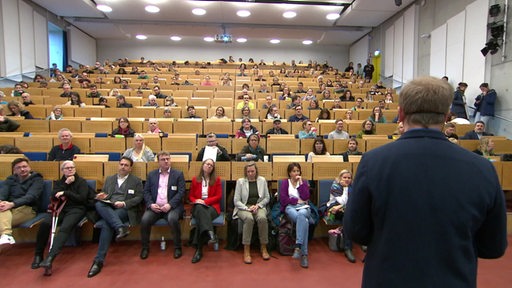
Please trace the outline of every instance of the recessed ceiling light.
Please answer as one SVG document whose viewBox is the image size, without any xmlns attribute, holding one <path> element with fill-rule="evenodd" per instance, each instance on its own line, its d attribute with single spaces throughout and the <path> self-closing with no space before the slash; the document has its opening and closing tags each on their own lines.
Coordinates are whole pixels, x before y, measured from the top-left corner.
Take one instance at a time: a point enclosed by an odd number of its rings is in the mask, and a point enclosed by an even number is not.
<svg viewBox="0 0 512 288">
<path fill-rule="evenodd" d="M 239 10 L 238 12 L 237 10 L 237 15 L 240 17 L 247 17 L 251 15 L 251 12 L 247 10 Z"/>
<path fill-rule="evenodd" d="M 281 15 L 285 18 L 289 18 L 288 19 L 296 17 L 297 13 L 293 11 L 287 11 L 285 12 Z"/>
<path fill-rule="evenodd" d="M 305 40 L 301 42 L 305 45 L 310 45 L 314 42 L 311 40 Z"/>
<path fill-rule="evenodd" d="M 101 11 L 107 13 L 112 12 L 112 8 L 111 7 L 106 5 L 100 4 L 101 5 L 97 5 L 96 8 Z"/>
<path fill-rule="evenodd" d="M 183 39 L 179 36 L 171 36 L 170 39 L 174 41 L 180 41 Z"/>
<path fill-rule="evenodd" d="M 204 37 L 204 41 L 209 42 L 213 42 L 215 39 L 213 37 L 207 36 L 208 37 Z"/>
<path fill-rule="evenodd" d="M 160 8 L 156 6 L 152 5 L 147 5 L 145 8 L 146 11 L 150 13 L 158 13 L 160 10 Z"/>
<path fill-rule="evenodd" d="M 245 38 L 238 38 L 235 40 L 239 43 L 243 43 L 247 42 L 247 39 Z"/>
<path fill-rule="evenodd" d="M 335 20 L 339 18 L 341 16 L 337 13 L 330 13 L 326 15 L 326 19 L 331 20 Z"/>
<path fill-rule="evenodd" d="M 146 40 L 147 38 L 147 36 L 146 35 L 138 34 L 140 35 L 136 35 L 136 38 L 140 40 Z"/>
<path fill-rule="evenodd" d="M 270 43 L 275 44 L 281 43 L 280 42 L 280 40 L 278 39 L 272 39 L 271 38 Z"/>
<path fill-rule="evenodd" d="M 192 12 L 194 15 L 201 16 L 206 14 L 206 10 L 202 8 L 196 8 L 192 10 Z"/>
</svg>

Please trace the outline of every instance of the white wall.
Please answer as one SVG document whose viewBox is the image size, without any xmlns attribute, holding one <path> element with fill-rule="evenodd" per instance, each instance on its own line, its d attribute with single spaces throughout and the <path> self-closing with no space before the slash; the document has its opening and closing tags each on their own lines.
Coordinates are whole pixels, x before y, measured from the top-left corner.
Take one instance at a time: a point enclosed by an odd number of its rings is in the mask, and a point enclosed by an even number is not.
<svg viewBox="0 0 512 288">
<path fill-rule="evenodd" d="M 168 46 L 155 45 L 150 42 L 133 40 L 107 40 L 101 39 L 97 41 L 98 56 L 98 60 L 110 59 L 112 61 L 126 57 L 130 59 L 138 59 L 142 56 L 149 60 L 194 60 L 215 61 L 221 58 L 227 59 L 231 54 L 236 60 L 240 57 L 245 61 L 252 57 L 257 63 L 263 58 L 268 64 L 275 60 L 277 63 L 303 60 L 306 63 L 309 59 L 323 63 L 326 59 L 329 64 L 339 68 L 344 68 L 348 62 L 348 47 L 330 46 L 317 46 L 313 45 L 307 46 L 300 45 L 295 48 L 280 48 L 278 45 L 274 47 L 265 46 L 261 47 L 257 47 L 232 43 L 233 44 L 207 43 L 190 46 L 180 43 L 175 44 L 171 42 Z"/>
<path fill-rule="evenodd" d="M 84 33 L 76 28 L 72 26 L 68 28 L 68 41 L 69 61 L 81 64 L 88 65 L 92 65 L 96 62 L 97 56 L 96 49 L 97 47 L 95 39 Z"/>
<path fill-rule="evenodd" d="M 355 43 L 350 47 L 350 60 L 348 60 L 354 62 L 354 67 L 357 68 L 357 63 L 361 63 L 362 66 L 366 65 L 366 60 L 368 59 L 370 51 L 369 48 L 369 44 L 370 40 L 368 35 L 366 35 Z M 347 66 L 349 65 L 344 65 Z"/>
</svg>

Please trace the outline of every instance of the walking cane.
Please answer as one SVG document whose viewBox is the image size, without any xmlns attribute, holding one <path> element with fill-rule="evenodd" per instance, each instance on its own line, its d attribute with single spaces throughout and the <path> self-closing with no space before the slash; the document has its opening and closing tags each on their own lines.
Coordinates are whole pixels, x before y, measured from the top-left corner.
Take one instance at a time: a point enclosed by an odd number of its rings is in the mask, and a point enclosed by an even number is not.
<svg viewBox="0 0 512 288">
<path fill-rule="evenodd" d="M 63 197 L 61 197 L 56 200 L 52 199 L 51 202 L 49 209 L 52 214 L 52 222 L 50 240 L 50 244 L 49 249 L 50 251 L 53 245 L 53 242 L 56 232 L 58 222 L 58 218 L 60 213 L 65 205 L 67 200 Z"/>
</svg>

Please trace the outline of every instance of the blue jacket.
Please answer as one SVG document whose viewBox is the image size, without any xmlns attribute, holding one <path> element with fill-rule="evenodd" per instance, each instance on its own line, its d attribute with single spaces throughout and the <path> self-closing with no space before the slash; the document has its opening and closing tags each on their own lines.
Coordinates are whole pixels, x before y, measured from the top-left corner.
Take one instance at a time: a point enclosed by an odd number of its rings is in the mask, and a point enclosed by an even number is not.
<svg viewBox="0 0 512 288">
<path fill-rule="evenodd" d="M 407 132 L 394 142 L 366 152 L 358 166 L 357 174 L 344 216 L 344 232 L 347 238 L 368 246 L 364 267 L 362 287 L 476 287 L 477 258 L 497 258 L 503 255 L 507 246 L 506 215 L 504 196 L 495 169 L 491 162 L 448 141 L 441 131 L 430 129 L 414 129 Z"/>
</svg>

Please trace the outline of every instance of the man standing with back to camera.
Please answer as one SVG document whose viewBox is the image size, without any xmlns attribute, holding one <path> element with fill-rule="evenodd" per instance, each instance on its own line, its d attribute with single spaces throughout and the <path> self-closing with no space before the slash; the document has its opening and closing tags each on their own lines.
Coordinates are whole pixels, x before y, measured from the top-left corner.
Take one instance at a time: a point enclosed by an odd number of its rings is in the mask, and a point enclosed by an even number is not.
<svg viewBox="0 0 512 288">
<path fill-rule="evenodd" d="M 492 163 L 486 159 L 449 142 L 440 130 L 453 98 L 452 87 L 446 82 L 430 77 L 413 80 L 404 87 L 400 94 L 400 119 L 404 124 L 406 132 L 396 141 L 365 153 L 358 167 L 357 175 L 344 219 L 344 232 L 348 238 L 363 245 L 368 245 L 362 282 L 362 287 L 476 287 L 477 267 L 477 258 L 498 258 L 503 255 L 507 246 L 505 205 L 503 192 Z"/>
</svg>

